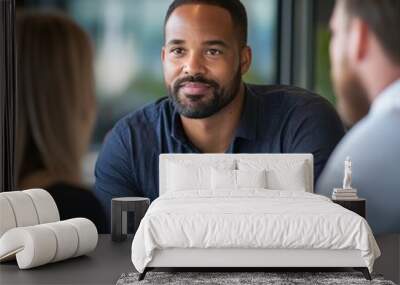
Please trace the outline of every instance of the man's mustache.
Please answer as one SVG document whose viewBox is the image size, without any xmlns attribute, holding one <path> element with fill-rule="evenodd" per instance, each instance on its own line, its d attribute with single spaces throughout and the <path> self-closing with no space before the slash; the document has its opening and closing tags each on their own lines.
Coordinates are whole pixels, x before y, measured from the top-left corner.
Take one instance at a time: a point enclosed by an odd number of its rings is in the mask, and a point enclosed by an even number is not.
<svg viewBox="0 0 400 285">
<path fill-rule="evenodd" d="M 176 81 L 174 85 L 174 89 L 175 93 L 184 85 L 187 83 L 200 83 L 209 85 L 209 86 L 214 88 L 217 89 L 219 88 L 219 84 L 216 81 L 208 79 L 200 75 L 196 75 L 198 76 L 188 76 L 181 78 Z"/>
</svg>

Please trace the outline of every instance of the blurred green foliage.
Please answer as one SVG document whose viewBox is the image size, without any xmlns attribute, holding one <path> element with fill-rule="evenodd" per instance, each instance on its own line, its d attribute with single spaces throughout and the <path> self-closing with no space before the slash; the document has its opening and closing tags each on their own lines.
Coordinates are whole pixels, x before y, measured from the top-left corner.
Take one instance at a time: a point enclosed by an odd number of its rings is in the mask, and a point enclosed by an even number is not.
<svg viewBox="0 0 400 285">
<path fill-rule="evenodd" d="M 333 90 L 332 83 L 330 75 L 330 63 L 329 50 L 330 34 L 329 30 L 327 26 L 320 26 L 317 28 L 316 41 L 316 51 L 315 74 L 315 84 L 314 88 L 316 92 L 324 97 L 330 101 L 334 105 L 336 105 L 336 98 Z"/>
</svg>

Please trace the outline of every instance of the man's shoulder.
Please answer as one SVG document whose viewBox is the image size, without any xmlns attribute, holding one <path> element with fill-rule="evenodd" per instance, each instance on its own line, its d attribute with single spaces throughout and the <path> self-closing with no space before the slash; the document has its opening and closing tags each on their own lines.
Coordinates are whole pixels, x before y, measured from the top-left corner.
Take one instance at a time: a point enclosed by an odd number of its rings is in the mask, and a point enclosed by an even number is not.
<svg viewBox="0 0 400 285">
<path fill-rule="evenodd" d="M 336 113 L 332 105 L 328 100 L 314 92 L 299 87 L 284 85 L 247 85 L 250 94 L 257 98 L 257 100 L 261 108 L 265 112 L 271 113 L 271 112 L 283 114 L 301 114 L 305 116 L 336 116 Z"/>
<path fill-rule="evenodd" d="M 262 100 L 275 102 L 276 103 L 299 104 L 303 103 L 305 104 L 311 102 L 325 102 L 326 100 L 322 97 L 315 93 L 306 89 L 298 87 L 286 85 L 265 85 L 247 84 L 249 91 L 254 95 Z"/>
<path fill-rule="evenodd" d="M 400 143 L 400 134 L 392 131 L 397 128 L 400 123 L 400 116 L 397 116 L 392 113 L 388 113 L 380 116 L 373 116 L 369 114 L 359 122 L 349 131 L 344 139 L 340 149 L 343 149 L 344 151 L 358 153 L 362 156 L 366 154 L 371 155 L 381 155 L 385 153 L 389 155 L 400 155 L 400 150 L 398 146 Z"/>
<path fill-rule="evenodd" d="M 127 129 L 136 130 L 146 129 L 151 128 L 156 126 L 162 116 L 172 115 L 172 110 L 170 102 L 167 97 L 162 97 L 156 101 L 146 105 L 135 111 L 129 113 L 119 120 L 115 125 L 114 130 L 119 131 L 123 131 Z"/>
<path fill-rule="evenodd" d="M 347 156 L 351 157 L 356 174 L 354 177 L 358 184 L 356 187 L 365 188 L 375 183 L 374 179 L 379 181 L 381 177 L 376 178 L 383 172 L 386 173 L 386 177 L 395 177 L 395 172 L 393 176 L 389 175 L 393 170 L 397 171 L 396 167 L 400 158 L 400 150 L 397 145 L 400 145 L 400 135 L 393 131 L 400 123 L 400 117 L 396 119 L 388 113 L 385 116 L 375 117 L 368 115 L 351 128 L 337 146 L 332 154 L 322 175 L 317 188 L 319 192 L 324 193 L 334 186 L 334 182 L 338 184 L 343 175 L 343 163 Z"/>
</svg>

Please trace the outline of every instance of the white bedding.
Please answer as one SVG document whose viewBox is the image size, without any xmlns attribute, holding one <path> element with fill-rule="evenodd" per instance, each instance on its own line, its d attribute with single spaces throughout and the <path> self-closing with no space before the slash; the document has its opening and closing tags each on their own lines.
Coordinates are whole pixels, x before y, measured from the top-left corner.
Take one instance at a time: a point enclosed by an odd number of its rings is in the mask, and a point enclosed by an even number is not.
<svg viewBox="0 0 400 285">
<path fill-rule="evenodd" d="M 220 191 L 217 198 L 214 193 L 208 196 L 204 191 L 200 196 L 198 191 L 171 192 L 163 195 L 153 202 L 142 220 L 132 243 L 132 261 L 136 269 L 141 273 L 152 258 L 155 249 L 175 248 L 270 248 L 279 249 L 283 248 L 296 249 L 356 249 L 361 251 L 361 255 L 371 273 L 374 261 L 381 254 L 366 220 L 354 213 L 341 207 L 322 196 L 305 192 L 293 191 L 277 191 L 261 189 L 243 189 L 239 191 Z"/>
</svg>

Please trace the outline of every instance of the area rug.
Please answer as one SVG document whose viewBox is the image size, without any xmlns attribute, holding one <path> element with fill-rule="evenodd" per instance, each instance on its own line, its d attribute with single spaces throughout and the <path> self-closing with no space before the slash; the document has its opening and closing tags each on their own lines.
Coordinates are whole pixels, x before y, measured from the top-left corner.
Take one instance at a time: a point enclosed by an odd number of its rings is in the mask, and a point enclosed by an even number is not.
<svg viewBox="0 0 400 285">
<path fill-rule="evenodd" d="M 153 284 L 162 285 L 166 284 L 175 285 L 198 284 L 229 285 L 236 284 L 245 285 L 249 284 L 284 285 L 311 284 L 344 285 L 351 284 L 359 285 L 357 284 L 396 285 L 391 281 L 384 280 L 381 275 L 372 275 L 373 281 L 366 280 L 360 272 L 148 272 L 144 280 L 138 281 L 139 273 L 130 273 L 122 274 L 116 285 L 137 285 Z"/>
</svg>

